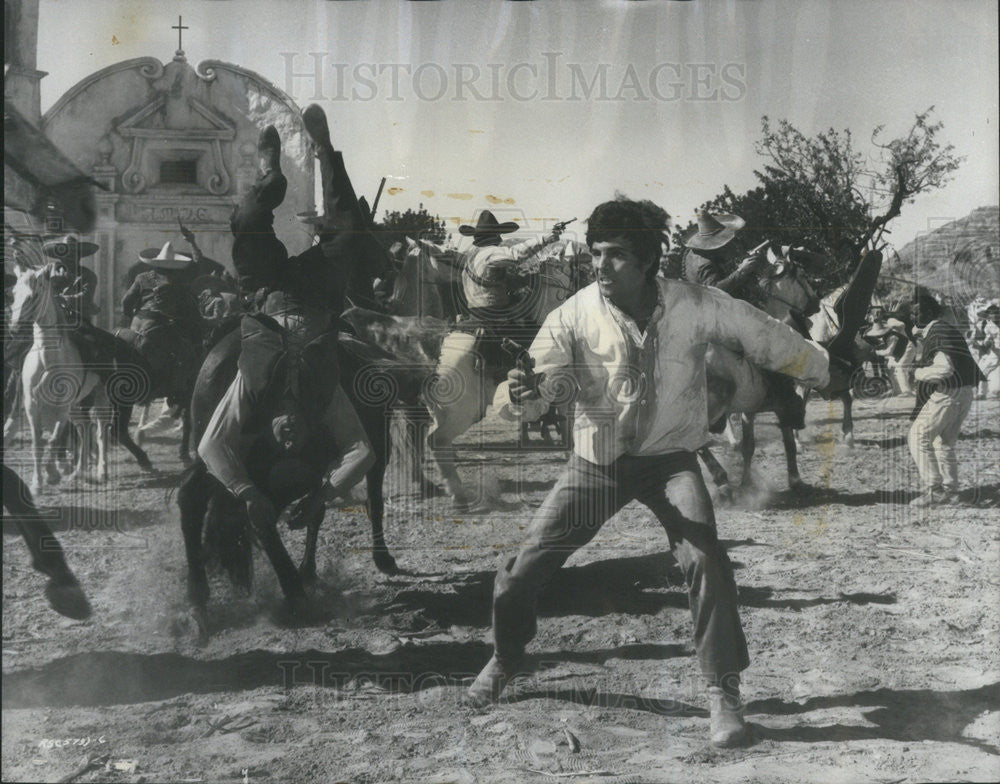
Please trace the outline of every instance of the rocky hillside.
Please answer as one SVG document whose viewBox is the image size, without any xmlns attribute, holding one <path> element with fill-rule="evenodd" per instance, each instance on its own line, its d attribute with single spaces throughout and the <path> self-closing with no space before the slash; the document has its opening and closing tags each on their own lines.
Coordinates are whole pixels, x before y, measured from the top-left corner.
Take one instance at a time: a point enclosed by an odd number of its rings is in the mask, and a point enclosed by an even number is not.
<svg viewBox="0 0 1000 784">
<path fill-rule="evenodd" d="M 926 234 L 919 236 L 886 259 L 883 268 L 883 277 L 890 296 L 907 293 L 914 281 L 923 285 L 956 304 L 972 301 L 976 296 L 987 297 L 1000 296 L 1000 206 L 976 208 L 966 217 L 949 222 Z"/>
</svg>

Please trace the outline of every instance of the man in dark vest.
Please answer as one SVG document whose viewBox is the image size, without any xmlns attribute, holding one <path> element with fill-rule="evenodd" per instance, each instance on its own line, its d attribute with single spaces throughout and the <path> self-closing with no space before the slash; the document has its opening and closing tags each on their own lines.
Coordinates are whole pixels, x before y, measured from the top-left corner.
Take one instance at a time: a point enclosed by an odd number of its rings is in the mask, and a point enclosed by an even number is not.
<svg viewBox="0 0 1000 784">
<path fill-rule="evenodd" d="M 912 424 L 908 437 L 910 452 L 917 465 L 922 493 L 910 502 L 911 507 L 922 508 L 958 502 L 959 498 L 958 464 L 955 451 L 962 424 L 969 412 L 976 388 L 983 378 L 964 337 L 958 328 L 943 319 L 943 308 L 927 289 L 917 286 L 913 296 L 911 313 L 914 325 L 923 332 L 914 378 L 918 386 L 918 404 L 923 403 Z"/>
</svg>

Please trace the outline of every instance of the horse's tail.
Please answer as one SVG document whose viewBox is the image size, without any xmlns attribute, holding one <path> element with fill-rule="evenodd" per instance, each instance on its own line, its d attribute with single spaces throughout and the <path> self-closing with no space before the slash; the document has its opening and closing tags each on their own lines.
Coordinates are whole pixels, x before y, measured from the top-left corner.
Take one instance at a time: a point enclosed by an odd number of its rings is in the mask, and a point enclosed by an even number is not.
<svg viewBox="0 0 1000 784">
<path fill-rule="evenodd" d="M 206 510 L 204 534 L 204 552 L 209 559 L 216 559 L 221 567 L 225 570 L 233 584 L 249 592 L 252 586 L 253 570 L 252 545 L 253 541 L 246 513 L 240 501 L 226 491 L 219 490 L 213 493 Z"/>
</svg>

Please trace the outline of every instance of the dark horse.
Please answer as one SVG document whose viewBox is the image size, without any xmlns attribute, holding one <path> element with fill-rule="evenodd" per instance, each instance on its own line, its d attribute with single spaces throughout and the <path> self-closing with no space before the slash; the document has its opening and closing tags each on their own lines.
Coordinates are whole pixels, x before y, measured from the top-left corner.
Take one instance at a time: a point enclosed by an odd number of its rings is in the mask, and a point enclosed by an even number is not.
<svg viewBox="0 0 1000 784">
<path fill-rule="evenodd" d="M 33 568 L 49 578 L 45 588 L 46 597 L 54 610 L 67 617 L 78 620 L 87 619 L 91 614 L 91 607 L 77 579 L 67 564 L 62 548 L 36 507 L 27 486 L 12 469 L 3 465 L 3 505 L 9 519 L 13 521 L 31 553 Z"/>
<path fill-rule="evenodd" d="M 146 401 L 165 398 L 169 406 L 181 408 L 183 429 L 178 454 L 184 464 L 190 463 L 191 420 L 190 413 L 190 402 L 203 355 L 201 343 L 184 335 L 180 329 L 168 323 L 153 323 L 136 319 L 130 328 L 117 329 L 114 335 L 127 343 L 144 359 L 150 370 L 149 391 Z"/>
<path fill-rule="evenodd" d="M 373 555 L 377 569 L 386 574 L 398 573 L 398 567 L 385 542 L 383 482 L 389 456 L 389 425 L 392 407 L 397 401 L 414 407 L 426 371 L 401 364 L 386 353 L 341 332 L 338 341 L 338 362 L 342 385 L 359 416 L 374 450 L 376 461 L 366 475 L 367 493 L 366 509 L 372 525 Z M 207 635 L 205 613 L 209 597 L 206 565 L 208 549 L 216 550 L 220 562 L 237 585 L 249 591 L 252 579 L 250 526 L 243 505 L 209 474 L 203 461 L 197 459 L 185 475 L 177 497 L 188 564 L 187 592 L 203 640 Z M 263 534 L 256 532 L 258 541 L 274 568 L 287 603 L 293 613 L 305 609 L 306 587 L 316 581 L 316 542 L 324 514 L 323 505 L 307 500 L 286 505 L 284 516 L 292 527 L 306 527 L 306 543 L 301 563 L 297 569 L 275 528 Z M 218 404 L 236 375 L 241 346 L 239 328 L 229 331 L 210 351 L 198 376 L 191 404 L 192 427 L 196 440 L 202 436 Z"/>
</svg>

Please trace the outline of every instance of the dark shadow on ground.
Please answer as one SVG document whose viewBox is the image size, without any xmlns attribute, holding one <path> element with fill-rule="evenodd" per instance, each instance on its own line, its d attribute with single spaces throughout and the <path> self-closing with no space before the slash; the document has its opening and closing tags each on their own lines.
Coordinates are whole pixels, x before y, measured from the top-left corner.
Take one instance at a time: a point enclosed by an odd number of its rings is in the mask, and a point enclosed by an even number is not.
<svg viewBox="0 0 1000 784">
<path fill-rule="evenodd" d="M 615 692 L 608 692 L 582 686 L 571 688 L 538 688 L 537 684 L 525 685 L 513 690 L 512 694 L 503 698 L 503 702 L 514 703 L 532 699 L 554 699 L 584 706 L 648 712 L 663 716 L 690 717 L 708 717 L 708 710 L 667 698 L 661 699 Z"/>
<path fill-rule="evenodd" d="M 486 643 L 450 641 L 401 646 L 386 654 L 376 654 L 357 648 L 333 652 L 310 650 L 284 653 L 259 649 L 215 660 L 202 660 L 174 653 L 142 654 L 111 651 L 76 654 L 53 661 L 42 667 L 3 674 L 3 709 L 22 708 L 113 705 L 162 700 L 187 693 L 242 692 L 264 687 L 316 686 L 343 689 L 349 682 L 370 683 L 393 693 L 411 693 L 446 684 L 455 685 L 474 677 L 491 657 L 492 647 Z M 527 668 L 545 670 L 556 663 L 580 662 L 600 664 L 612 658 L 661 660 L 693 654 L 682 645 L 637 645 L 591 651 L 548 651 L 528 657 Z"/>
<path fill-rule="evenodd" d="M 112 651 L 82 653 L 58 659 L 40 668 L 3 674 L 3 709 L 50 706 L 127 704 L 166 699 L 186 693 L 237 692 L 264 687 L 293 687 L 297 685 L 315 685 L 341 689 L 349 680 L 366 680 L 391 691 L 408 693 L 474 676 L 490 657 L 492 648 L 483 642 L 455 642 L 400 647 L 388 654 L 376 655 L 359 648 L 332 652 L 313 650 L 284 653 L 259 649 L 216 660 L 201 660 L 173 653 L 147 655 Z"/>
<path fill-rule="evenodd" d="M 668 607 L 687 612 L 689 605 L 684 579 L 672 555 L 668 551 L 638 556 L 605 560 L 560 569 L 538 597 L 538 617 L 560 617 L 575 615 L 598 618 L 612 614 L 653 615 Z M 443 592 L 418 585 L 398 591 L 392 599 L 393 605 L 420 612 L 422 616 L 444 628 L 455 625 L 485 628 L 490 626 L 494 571 L 483 571 L 464 575 L 452 582 L 452 590 Z M 795 610 L 821 605 L 881 603 L 890 604 L 896 601 L 895 594 L 843 594 L 831 597 L 799 598 L 782 598 L 770 587 L 740 588 L 739 601 L 742 606 Z"/>
<path fill-rule="evenodd" d="M 815 710 L 849 707 L 872 708 L 863 714 L 865 719 L 878 726 L 866 727 L 837 724 L 821 726 L 802 726 L 786 728 L 771 728 L 755 723 L 754 728 L 756 737 L 782 742 L 839 742 L 857 740 L 889 740 L 907 742 L 925 741 L 961 744 L 974 747 L 993 755 L 1000 756 L 1000 746 L 961 735 L 963 730 L 985 711 L 996 711 L 1000 701 L 1000 682 L 973 689 L 953 691 L 877 689 L 853 694 L 811 698 L 802 703 L 773 699 L 755 701 L 748 704 L 745 711 L 749 714 L 791 715 L 807 714 Z"/>
<path fill-rule="evenodd" d="M 837 489 L 812 486 L 805 492 L 784 491 L 776 494 L 771 500 L 770 509 L 804 509 L 823 506 L 838 505 L 856 507 L 881 504 L 906 505 L 920 493 L 916 490 L 894 490 L 880 489 L 854 493 L 849 493 Z"/>
</svg>

